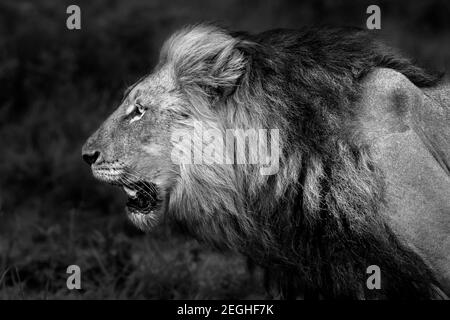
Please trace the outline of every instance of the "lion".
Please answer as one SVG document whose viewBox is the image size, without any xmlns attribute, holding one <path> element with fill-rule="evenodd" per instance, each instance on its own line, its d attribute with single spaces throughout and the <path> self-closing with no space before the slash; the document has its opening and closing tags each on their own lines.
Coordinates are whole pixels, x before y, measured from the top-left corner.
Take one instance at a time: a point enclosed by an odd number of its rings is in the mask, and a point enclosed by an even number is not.
<svg viewBox="0 0 450 320">
<path fill-rule="evenodd" d="M 85 143 L 81 153 L 96 178 L 122 187 L 127 195 L 126 214 L 140 229 L 147 230 L 164 220 L 175 222 L 195 238 L 219 249 L 239 252 L 267 271 L 267 282 L 284 298 L 329 299 L 426 299 L 445 298 L 450 292 L 450 108 L 450 88 L 442 85 L 441 77 L 425 71 L 365 31 L 353 28 L 308 28 L 301 30 L 273 30 L 257 34 L 229 31 L 218 26 L 201 24 L 184 28 L 170 37 L 162 46 L 159 62 L 153 72 L 128 89 L 119 107 Z M 224 149 L 222 139 L 201 140 L 183 154 L 188 157 L 203 152 L 212 145 L 222 152 L 207 156 L 202 163 L 184 162 L 174 155 L 184 134 L 195 141 L 195 127 L 199 122 L 210 131 L 225 135 L 228 129 L 269 130 L 266 138 L 247 143 L 241 151 L 258 149 L 260 162 L 236 161 L 237 144 Z M 379 266 L 381 283 L 376 289 L 368 287 L 368 267 Z M 261 170 L 274 153 L 277 161 L 276 171 L 264 174 Z M 228 157 L 228 161 L 215 161 L 217 154 Z"/>
</svg>

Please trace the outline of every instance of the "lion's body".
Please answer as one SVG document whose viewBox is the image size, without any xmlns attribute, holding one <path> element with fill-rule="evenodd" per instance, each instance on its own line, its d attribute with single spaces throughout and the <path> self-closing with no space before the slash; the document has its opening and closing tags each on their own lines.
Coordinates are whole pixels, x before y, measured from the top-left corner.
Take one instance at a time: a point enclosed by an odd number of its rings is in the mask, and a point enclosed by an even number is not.
<svg viewBox="0 0 450 320">
<path fill-rule="evenodd" d="M 285 296 L 296 296 L 302 292 L 307 298 L 431 298 L 436 296 L 435 286 L 445 289 L 448 278 L 448 260 L 440 240 L 448 247 L 448 202 L 445 191 L 449 183 L 448 173 L 443 168 L 448 158 L 440 157 L 439 165 L 428 156 L 431 149 L 449 155 L 445 138 L 429 139 L 438 143 L 442 148 L 422 149 L 415 155 L 412 148 L 419 142 L 411 129 L 411 140 L 399 141 L 406 147 L 399 155 L 391 134 L 383 135 L 391 123 L 380 103 L 398 104 L 399 99 L 384 98 L 396 87 L 383 86 L 383 73 L 377 68 L 388 68 L 406 76 L 405 83 L 423 88 L 434 86 L 438 80 L 361 31 L 350 29 L 275 30 L 258 35 L 234 34 L 212 26 L 197 26 L 180 31 L 168 40 L 162 49 L 160 62 L 154 73 L 132 89 L 132 95 L 156 108 L 151 117 L 140 115 L 137 124 L 125 123 L 123 119 L 129 119 L 130 101 L 126 101 L 88 142 L 84 152 L 89 155 L 95 151 L 114 164 L 120 149 L 123 172 L 132 168 L 135 177 L 154 182 L 166 201 L 157 216 L 152 210 L 152 222 L 160 215 L 173 220 L 194 236 L 217 247 L 239 251 L 264 268 Z M 217 164 L 175 165 L 168 157 L 168 138 L 163 135 L 180 129 L 189 131 L 199 121 L 222 133 L 229 128 L 279 129 L 280 133 L 279 173 L 262 177 L 257 165 Z M 368 290 L 366 269 L 371 265 L 380 266 L 383 285 L 380 290 Z M 436 126 L 423 125 L 427 138 L 440 131 Z M 137 222 L 140 227 L 148 227 L 150 219 L 141 214 Z M 411 174 L 423 168 L 425 183 Z M 417 193 L 430 199 L 420 209 Z M 126 144 L 109 141 L 111 137 L 125 137 Z M 381 108 L 375 119 L 370 115 L 375 107 Z M 410 106 L 407 102 L 399 110 L 408 113 Z M 432 186 L 428 176 L 441 184 L 437 187 Z M 410 123 L 401 122 L 400 129 L 406 130 Z M 408 167 L 407 156 L 416 164 Z M 410 91 L 403 91 L 407 98 L 413 97 Z M 433 122 L 442 127 L 447 121 Z M 416 210 L 408 214 L 407 207 Z M 428 160 L 419 163 L 422 156 Z M 408 171 L 402 174 L 400 168 Z"/>
</svg>

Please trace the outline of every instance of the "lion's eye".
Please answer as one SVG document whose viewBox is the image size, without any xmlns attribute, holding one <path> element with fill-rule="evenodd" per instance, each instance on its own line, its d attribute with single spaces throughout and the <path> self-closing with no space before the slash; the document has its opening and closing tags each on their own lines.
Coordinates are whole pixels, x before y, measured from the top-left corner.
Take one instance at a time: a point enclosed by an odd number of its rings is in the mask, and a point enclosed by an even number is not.
<svg viewBox="0 0 450 320">
<path fill-rule="evenodd" d="M 129 123 L 131 124 L 132 123 L 142 118 L 145 113 L 147 109 L 141 104 L 136 102 L 135 104 L 131 105 L 127 111 L 128 116 L 130 119 Z"/>
</svg>

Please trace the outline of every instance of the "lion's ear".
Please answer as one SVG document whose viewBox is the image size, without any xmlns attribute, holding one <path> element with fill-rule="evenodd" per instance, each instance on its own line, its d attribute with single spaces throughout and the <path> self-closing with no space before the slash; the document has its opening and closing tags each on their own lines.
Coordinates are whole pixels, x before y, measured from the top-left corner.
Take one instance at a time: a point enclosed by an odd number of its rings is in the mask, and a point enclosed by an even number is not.
<svg viewBox="0 0 450 320">
<path fill-rule="evenodd" d="M 245 72 L 247 63 L 244 54 L 236 48 L 234 41 L 223 42 L 221 41 L 217 43 L 215 48 L 209 47 L 199 47 L 191 65 L 183 67 L 188 67 L 184 72 L 180 73 L 179 81 L 187 85 L 194 85 L 204 89 L 205 91 L 214 95 L 219 94 L 223 96 L 230 95 L 235 89 L 238 84 L 240 79 Z"/>
<path fill-rule="evenodd" d="M 225 31 L 216 27 L 208 26 L 197 26 L 190 29 L 184 30 L 172 37 L 165 46 L 168 63 L 172 62 L 177 80 L 183 87 L 192 86 L 205 89 L 208 92 L 213 91 L 222 95 L 230 94 L 236 87 L 247 68 L 247 60 L 245 55 L 239 48 L 240 41 Z"/>
<path fill-rule="evenodd" d="M 236 47 L 234 47 L 224 51 L 215 59 L 212 71 L 212 77 L 213 81 L 210 83 L 205 83 L 206 86 L 216 91 L 223 96 L 227 96 L 232 94 L 239 83 L 247 68 L 247 60 L 243 53 Z"/>
</svg>

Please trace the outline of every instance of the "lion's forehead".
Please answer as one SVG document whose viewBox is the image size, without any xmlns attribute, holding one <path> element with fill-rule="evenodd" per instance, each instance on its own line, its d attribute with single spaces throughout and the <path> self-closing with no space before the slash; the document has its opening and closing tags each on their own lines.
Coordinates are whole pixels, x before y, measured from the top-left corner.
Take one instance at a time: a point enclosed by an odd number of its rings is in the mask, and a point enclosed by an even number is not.
<svg viewBox="0 0 450 320">
<path fill-rule="evenodd" d="M 139 83 L 135 88 L 146 94 L 163 94 L 169 92 L 175 88 L 175 82 L 172 77 L 168 67 L 163 67 L 155 72 L 149 75 Z"/>
<path fill-rule="evenodd" d="M 168 68 L 164 67 L 159 70 L 151 74 L 146 77 L 136 85 L 134 87 L 131 91 L 129 96 L 131 101 L 129 102 L 140 101 L 150 104 L 160 106 L 169 105 L 174 100 L 174 96 L 175 82 L 172 77 Z"/>
</svg>

